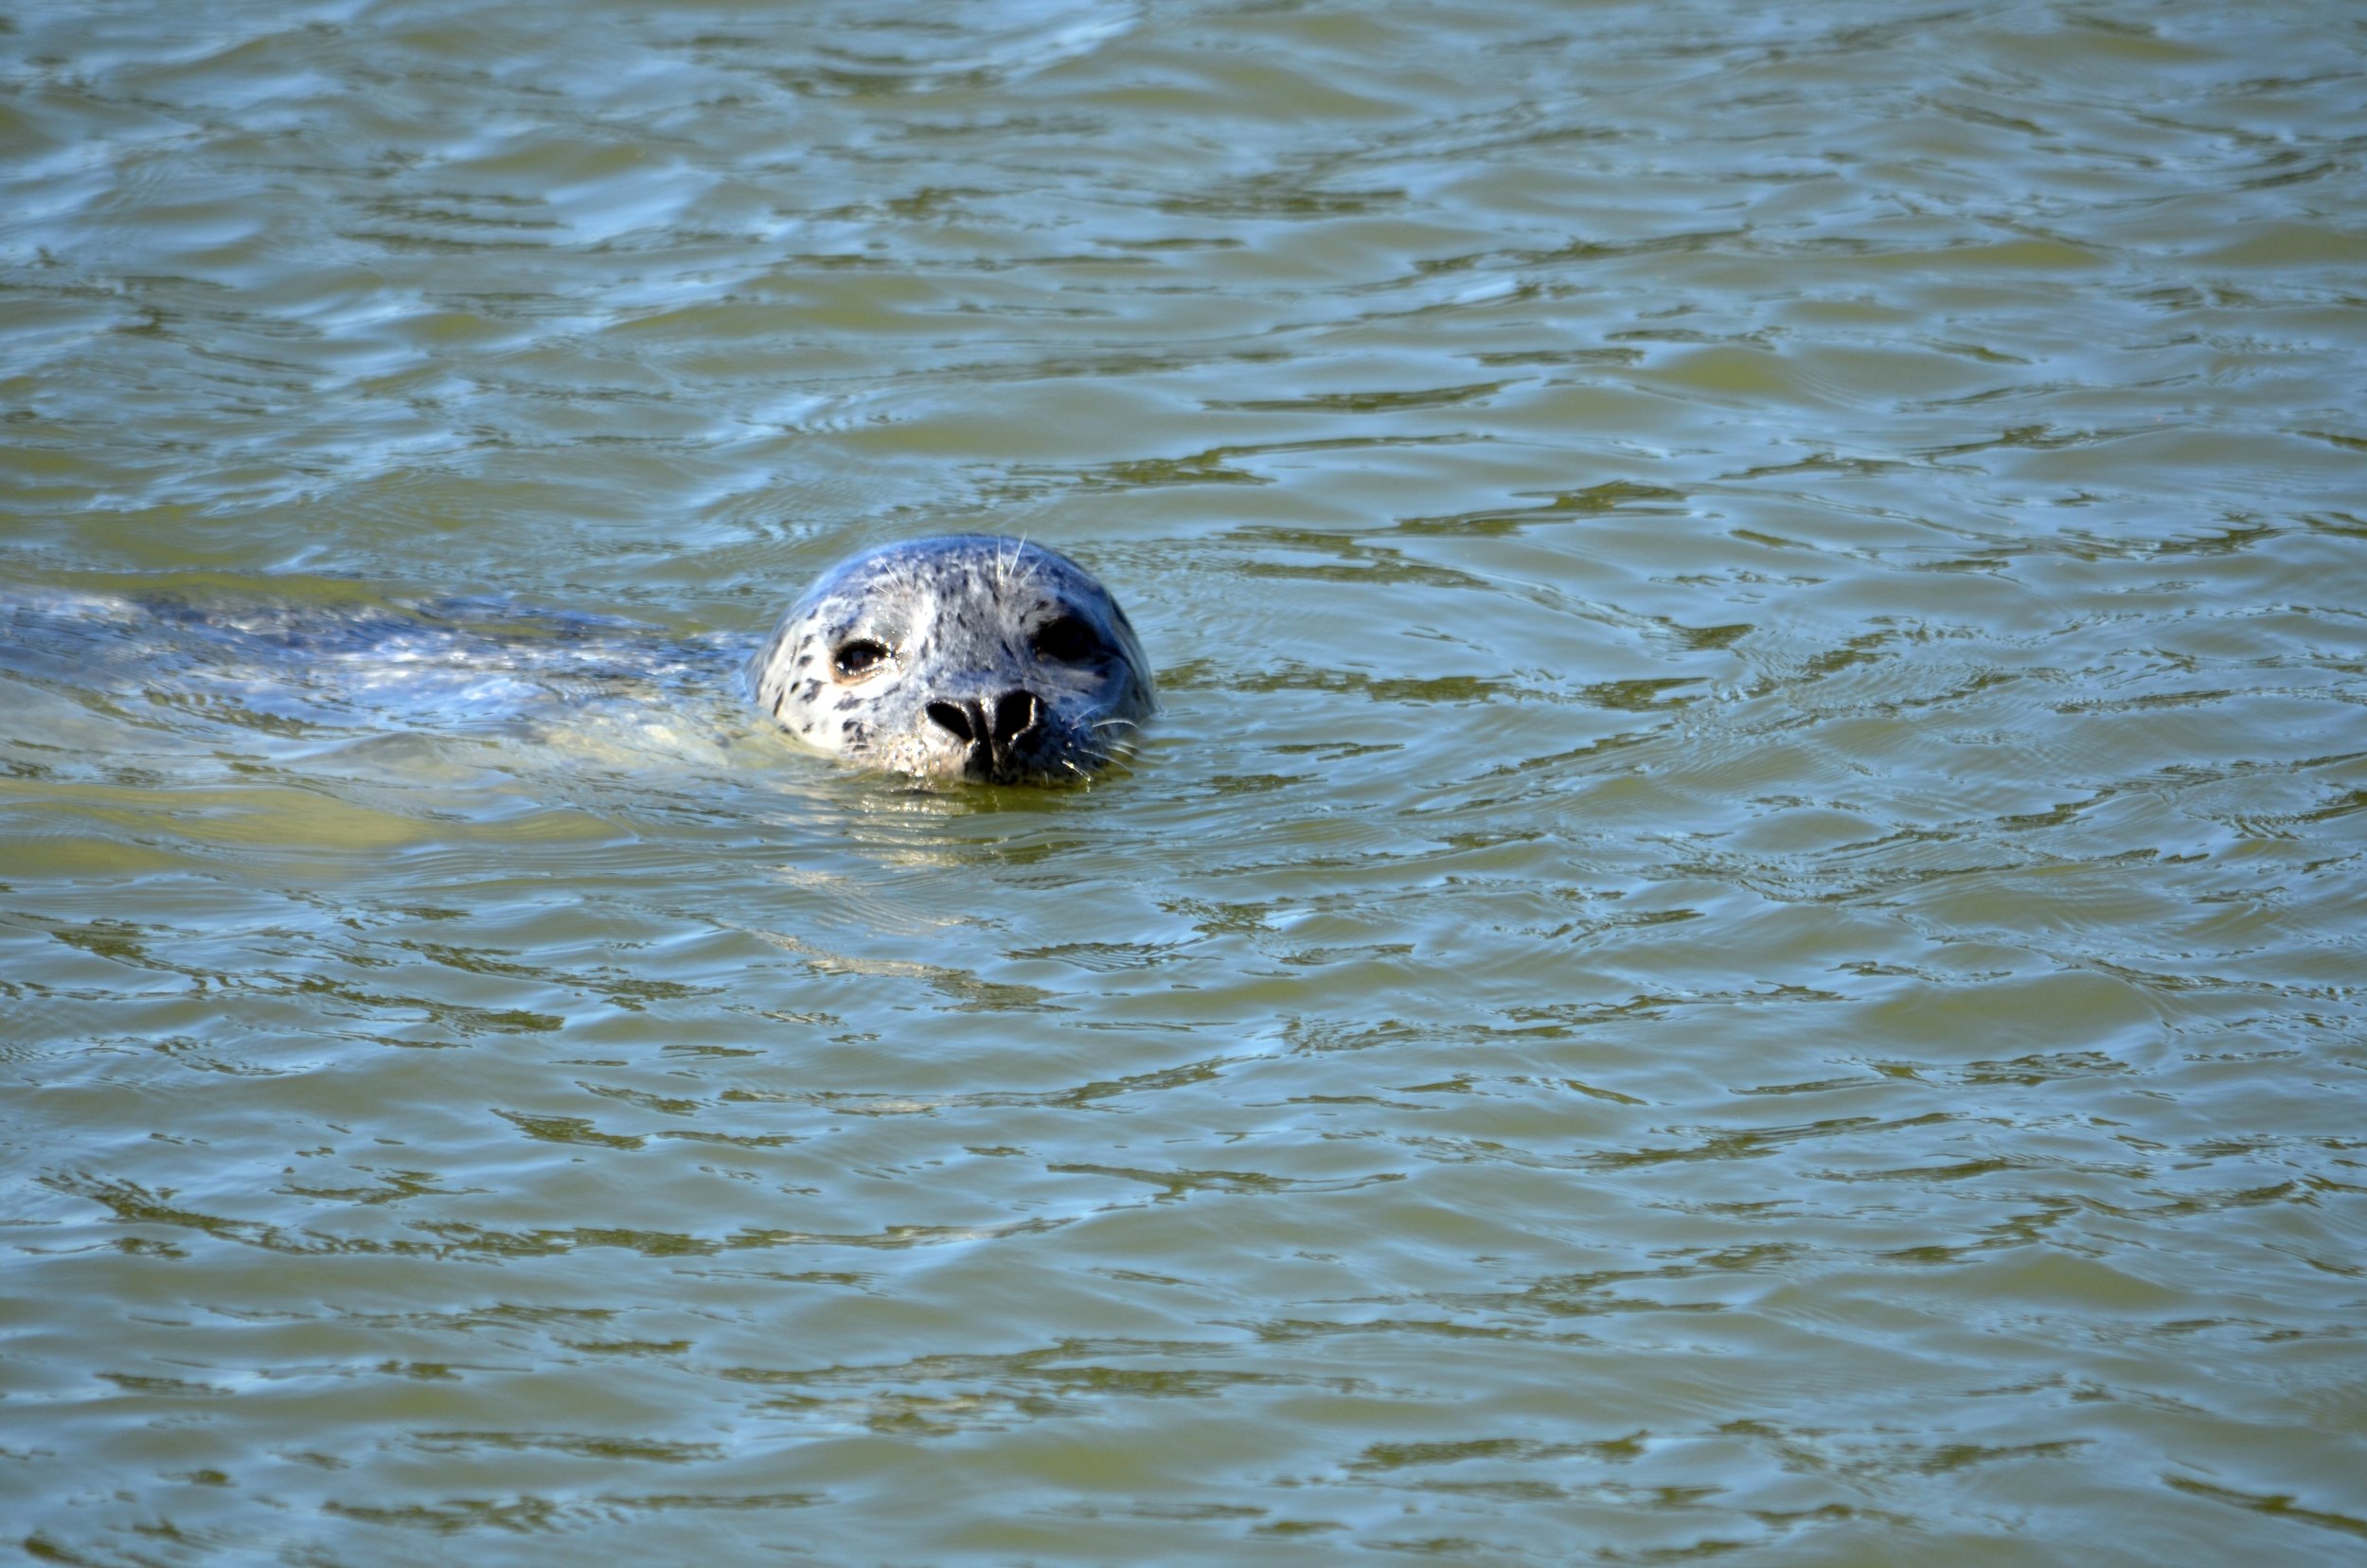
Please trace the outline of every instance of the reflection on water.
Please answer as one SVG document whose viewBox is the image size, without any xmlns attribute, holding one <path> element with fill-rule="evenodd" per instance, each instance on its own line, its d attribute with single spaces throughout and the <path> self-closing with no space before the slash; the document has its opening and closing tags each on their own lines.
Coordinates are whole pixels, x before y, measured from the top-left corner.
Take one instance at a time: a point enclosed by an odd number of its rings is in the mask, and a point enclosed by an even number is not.
<svg viewBox="0 0 2367 1568">
<path fill-rule="evenodd" d="M 418 0 L 287 8 L 36 5 L 6 23 L 0 264 L 0 1016 L 9 1330 L 0 1420 L 9 1540 L 59 1561 L 463 1561 L 510 1551 L 990 1562 L 1372 1558 L 2103 1562 L 2345 1560 L 2359 1549 L 2362 722 L 2359 31 L 2341 7 L 2020 6 L 1984 13 L 1664 6 L 581 5 L 563 21 Z M 744 650 L 823 565 L 881 539 L 982 527 L 1072 550 L 1135 613 L 1166 703 L 1133 768 L 1077 791 L 924 791 L 801 755 L 742 706 Z"/>
</svg>

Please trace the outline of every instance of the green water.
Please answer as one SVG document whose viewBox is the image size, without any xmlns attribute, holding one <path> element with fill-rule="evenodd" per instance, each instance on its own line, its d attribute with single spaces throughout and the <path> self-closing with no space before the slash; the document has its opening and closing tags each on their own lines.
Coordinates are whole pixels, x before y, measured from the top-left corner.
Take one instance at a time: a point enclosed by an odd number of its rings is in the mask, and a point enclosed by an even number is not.
<svg viewBox="0 0 2367 1568">
<path fill-rule="evenodd" d="M 610 0 L 539 9 L 424 0 L 30 0 L 0 21 L 0 1544 L 66 1564 L 1719 1562 L 1879 1565 L 2358 1563 L 2367 1548 L 2367 15 L 2353 5 L 2123 0 L 1973 8 L 1202 0 Z M 1024 533 L 1086 561 L 1127 604 L 1158 666 L 1166 707 L 1132 771 L 1085 791 L 921 793 L 796 752 L 744 708 L 731 661 L 819 569 L 862 544 L 950 529 Z M 450 597 L 634 622 L 594 672 L 514 650 L 458 664 L 188 640 L 240 615 L 343 617 Z"/>
</svg>

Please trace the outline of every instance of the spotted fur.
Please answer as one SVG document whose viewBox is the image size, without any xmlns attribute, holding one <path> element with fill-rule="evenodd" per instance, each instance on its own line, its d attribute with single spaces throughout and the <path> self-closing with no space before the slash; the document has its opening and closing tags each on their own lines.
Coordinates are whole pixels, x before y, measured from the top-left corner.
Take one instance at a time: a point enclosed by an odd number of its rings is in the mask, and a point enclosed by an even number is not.
<svg viewBox="0 0 2367 1568">
<path fill-rule="evenodd" d="M 869 550 L 830 570 L 792 608 L 747 670 L 759 705 L 793 736 L 816 748 L 881 769 L 916 775 L 1003 783 L 1084 780 L 1128 753 L 1131 736 L 1156 706 L 1148 663 L 1123 611 L 1092 574 L 1054 550 L 1010 539 L 963 534 L 927 539 Z"/>
</svg>

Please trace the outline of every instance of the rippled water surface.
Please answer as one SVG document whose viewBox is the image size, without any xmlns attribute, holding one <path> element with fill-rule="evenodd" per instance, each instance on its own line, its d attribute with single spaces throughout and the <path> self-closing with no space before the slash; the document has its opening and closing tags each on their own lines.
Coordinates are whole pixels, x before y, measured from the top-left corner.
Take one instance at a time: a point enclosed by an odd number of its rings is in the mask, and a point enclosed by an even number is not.
<svg viewBox="0 0 2367 1568">
<path fill-rule="evenodd" d="M 2127 0 L 1984 6 L 1005 0 L 30 2 L 0 24 L 0 1541 L 70 1564 L 678 1562 L 2357 1563 L 2367 1551 L 2367 19 L 2355 5 Z M 1166 704 L 1132 770 L 1085 791 L 921 791 L 797 752 L 748 710 L 735 666 L 811 575 L 857 546 L 950 529 L 1025 534 L 1100 571 L 1153 650 Z"/>
</svg>

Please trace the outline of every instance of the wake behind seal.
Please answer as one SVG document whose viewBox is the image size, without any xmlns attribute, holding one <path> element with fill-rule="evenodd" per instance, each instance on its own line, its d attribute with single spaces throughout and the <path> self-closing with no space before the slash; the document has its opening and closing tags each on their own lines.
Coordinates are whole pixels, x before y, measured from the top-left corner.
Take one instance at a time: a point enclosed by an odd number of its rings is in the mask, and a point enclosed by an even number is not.
<svg viewBox="0 0 2367 1568">
<path fill-rule="evenodd" d="M 1130 737 L 1156 705 L 1148 663 L 1122 609 L 1090 572 L 1053 549 L 1008 538 L 958 534 L 891 544 L 858 555 L 827 572 L 790 611 L 747 668 L 759 705 L 802 742 L 852 760 L 917 776 L 997 783 L 1047 783 L 1086 779 L 1127 753 Z"/>
</svg>

